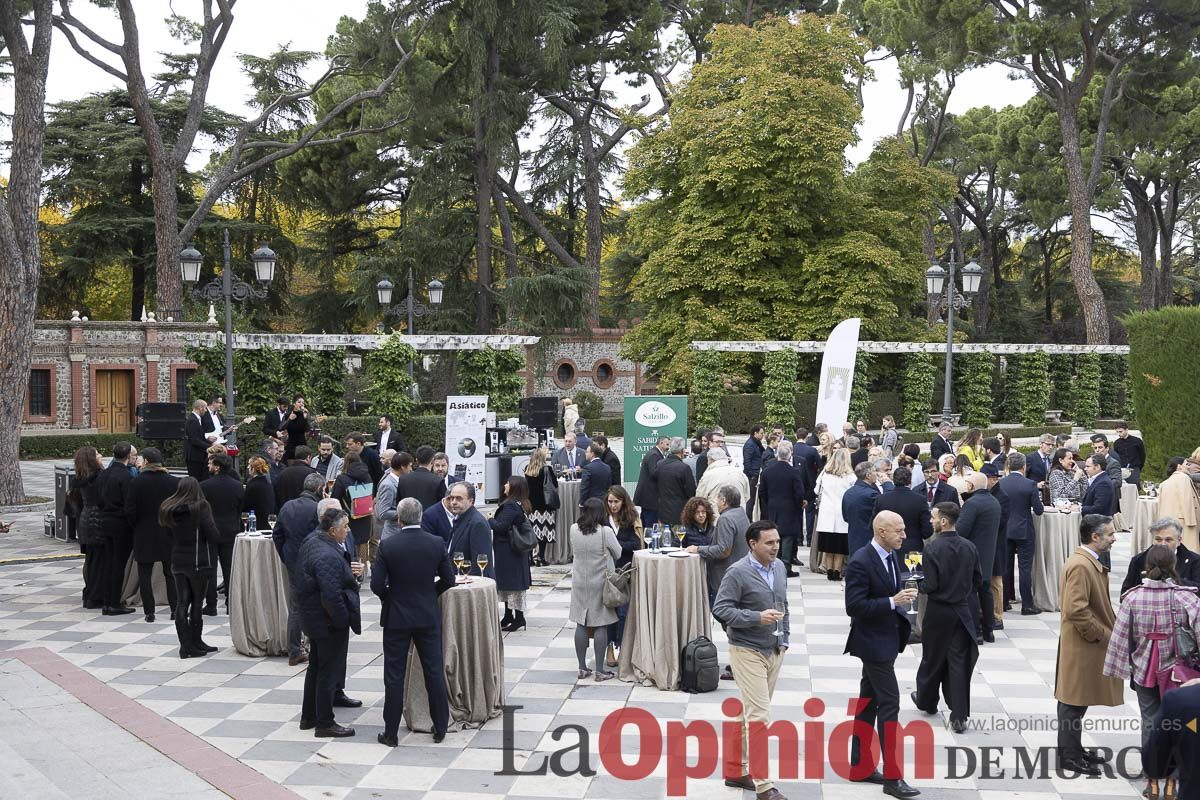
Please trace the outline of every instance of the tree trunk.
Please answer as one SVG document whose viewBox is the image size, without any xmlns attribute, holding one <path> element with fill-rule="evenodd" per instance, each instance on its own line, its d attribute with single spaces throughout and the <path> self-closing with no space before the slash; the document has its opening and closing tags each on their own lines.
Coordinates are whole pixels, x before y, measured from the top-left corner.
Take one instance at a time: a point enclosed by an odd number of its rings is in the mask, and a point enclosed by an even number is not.
<svg viewBox="0 0 1200 800">
<path fill-rule="evenodd" d="M 937 252 L 936 241 L 934 234 L 932 221 L 928 221 L 921 229 L 922 248 L 926 261 L 931 262 L 937 258 Z M 939 313 L 937 304 L 933 302 L 928 302 L 926 306 L 927 310 L 927 323 L 931 325 L 935 324 L 939 317 Z"/>
<path fill-rule="evenodd" d="M 494 183 L 494 160 L 488 139 L 494 114 L 494 97 L 495 83 L 499 69 L 499 56 L 495 34 L 487 38 L 483 73 L 482 90 L 474 102 L 474 162 L 476 174 L 476 200 L 477 212 L 476 235 L 476 262 L 478 291 L 476 332 L 482 334 L 491 333 L 491 286 L 492 282 L 491 249 L 492 232 L 491 227 L 492 194 Z"/>
<path fill-rule="evenodd" d="M 0 318 L 0 387 L 0 460 L 7 468 L 0 470 L 0 504 L 18 504 L 25 499 L 19 462 L 20 428 L 25 407 L 33 345 L 40 266 L 40 242 L 38 224 L 44 143 L 44 113 L 47 71 L 51 41 L 52 7 L 50 0 L 37 0 L 33 5 L 32 44 L 27 41 L 15 2 L 0 2 L 0 28 L 9 60 L 14 96 L 7 190 L 0 196 Z"/>
<path fill-rule="evenodd" d="M 584 264 L 588 281 L 587 324 L 591 329 L 599 326 L 601 253 L 603 244 L 603 212 L 601 190 L 602 180 L 600 166 L 597 156 L 588 113 L 583 118 L 580 126 L 581 146 L 584 163 L 584 192 L 586 215 L 586 235 Z"/>
<path fill-rule="evenodd" d="M 1090 218 L 1093 198 L 1088 188 L 1088 179 L 1084 168 L 1076 110 L 1066 103 L 1059 103 L 1058 116 L 1063 143 L 1063 160 L 1067 181 L 1068 196 L 1072 217 L 1070 271 L 1083 314 L 1088 344 L 1109 344 L 1109 323 L 1105 299 L 1092 268 L 1093 230 Z"/>
<path fill-rule="evenodd" d="M 136 229 L 131 237 L 130 246 L 131 288 L 131 321 L 139 321 L 145 309 L 145 286 L 146 278 L 145 245 L 141 229 Z M 134 209 L 140 208 L 142 191 L 144 184 L 144 175 L 143 166 L 140 160 L 133 160 L 131 164 L 129 180 L 129 208 Z"/>
<path fill-rule="evenodd" d="M 1157 307 L 1165 307 L 1174 304 L 1173 285 L 1172 277 L 1174 232 L 1179 212 L 1179 180 L 1175 179 L 1157 197 L 1154 209 L 1159 238 L 1158 247 L 1160 260 L 1157 275 Z"/>
<path fill-rule="evenodd" d="M 1127 176 L 1123 181 L 1126 196 L 1133 210 L 1132 217 L 1136 242 L 1139 253 L 1141 280 L 1139 292 L 1139 307 L 1143 310 L 1151 310 L 1158 307 L 1157 292 L 1157 242 L 1156 225 L 1152 207 L 1143 185 L 1139 181 Z"/>
<path fill-rule="evenodd" d="M 176 321 L 182 321 L 183 294 L 182 277 L 179 266 L 179 254 L 182 249 L 179 232 L 177 185 L 177 170 L 169 163 L 156 163 L 152 163 L 152 194 L 154 199 L 156 300 L 159 319 L 172 318 Z"/>
<path fill-rule="evenodd" d="M 498 186 L 493 185 L 492 198 L 501 232 L 504 251 L 505 277 L 506 281 L 516 278 L 519 274 L 515 240 L 511 217 L 509 213 L 502 193 Z M 510 305 L 506 313 L 507 327 L 515 329 L 520 317 L 520 307 L 515 296 L 511 295 Z"/>
<path fill-rule="evenodd" d="M 995 255 L 991 231 L 988 227 L 978 228 L 980 256 L 983 263 L 978 292 L 974 301 L 974 328 L 976 338 L 984 338 L 989 323 L 991 302 L 993 269 L 992 264 L 995 259 Z"/>
</svg>

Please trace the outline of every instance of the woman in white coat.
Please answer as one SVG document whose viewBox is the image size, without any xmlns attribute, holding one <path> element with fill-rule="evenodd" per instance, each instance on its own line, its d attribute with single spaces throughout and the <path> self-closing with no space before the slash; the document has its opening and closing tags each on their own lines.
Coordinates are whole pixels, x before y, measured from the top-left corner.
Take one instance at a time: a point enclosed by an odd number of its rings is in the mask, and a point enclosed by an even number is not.
<svg viewBox="0 0 1200 800">
<path fill-rule="evenodd" d="M 819 552 L 823 554 L 822 564 L 829 580 L 836 581 L 841 580 L 841 571 L 848 554 L 848 525 L 842 514 L 842 497 L 848 488 L 854 484 L 856 479 L 850 464 L 850 452 L 843 447 L 833 451 L 824 469 L 818 477 L 815 489 L 817 501 L 816 527 Z"/>
</svg>

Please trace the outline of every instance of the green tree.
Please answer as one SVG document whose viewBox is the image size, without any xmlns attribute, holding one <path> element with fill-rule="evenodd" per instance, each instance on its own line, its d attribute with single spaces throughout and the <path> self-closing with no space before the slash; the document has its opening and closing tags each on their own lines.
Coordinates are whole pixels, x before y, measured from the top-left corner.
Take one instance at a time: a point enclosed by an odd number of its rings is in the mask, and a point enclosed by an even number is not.
<svg viewBox="0 0 1200 800">
<path fill-rule="evenodd" d="M 793 349 L 768 352 L 764 358 L 764 376 L 762 389 L 765 405 L 765 422 L 769 424 L 783 424 L 786 430 L 790 430 L 794 424 L 795 414 L 796 381 L 799 361 L 798 355 Z"/>
<path fill-rule="evenodd" d="M 463 395 L 487 395 L 489 399 L 489 410 L 504 414 L 516 412 L 523 387 L 523 377 L 521 373 L 525 366 L 524 352 L 519 349 L 497 349 L 485 347 L 479 350 L 467 350 L 459 353 L 458 390 Z"/>
<path fill-rule="evenodd" d="M 413 382 L 408 373 L 409 363 L 417 358 L 417 352 L 398 334 L 394 333 L 383 339 L 378 348 L 366 353 L 365 364 L 368 381 L 367 393 L 370 400 L 372 414 L 389 414 L 398 426 L 408 419 L 415 405 L 411 396 Z"/>
<path fill-rule="evenodd" d="M 902 385 L 903 425 L 907 430 L 914 432 L 922 432 L 928 429 L 930 409 L 932 405 L 934 388 L 937 380 L 937 365 L 934 353 L 919 352 L 907 354 L 904 359 L 904 377 Z"/>
</svg>

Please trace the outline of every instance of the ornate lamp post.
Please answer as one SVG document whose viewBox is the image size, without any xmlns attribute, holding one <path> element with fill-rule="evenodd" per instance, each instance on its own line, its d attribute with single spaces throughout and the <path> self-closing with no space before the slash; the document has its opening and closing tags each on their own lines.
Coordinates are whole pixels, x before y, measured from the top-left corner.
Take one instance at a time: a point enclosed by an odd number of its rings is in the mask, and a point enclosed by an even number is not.
<svg viewBox="0 0 1200 800">
<path fill-rule="evenodd" d="M 420 317 L 437 312 L 443 300 L 444 284 L 435 278 L 427 286 L 430 306 L 427 307 L 415 298 L 413 272 L 411 266 L 407 273 L 408 289 L 404 304 L 391 307 L 395 285 L 386 277 L 377 283 L 377 299 L 380 305 L 388 309 L 383 318 L 407 314 L 407 335 L 413 335 L 415 328 L 415 318 Z M 416 398 L 416 385 L 414 375 L 414 362 L 410 358 L 408 370 L 413 389 L 414 400 Z"/>
<path fill-rule="evenodd" d="M 225 367 L 226 415 L 227 419 L 235 419 L 235 406 L 233 372 L 232 319 L 232 300 L 244 301 L 251 297 L 262 299 L 267 296 L 267 288 L 273 278 L 277 255 L 264 242 L 252 255 L 258 286 L 248 284 L 234 277 L 231 265 L 231 249 L 229 232 L 226 228 L 223 233 L 223 271 L 221 276 L 212 280 L 202 288 L 197 288 L 203 257 L 191 242 L 179 255 L 180 266 L 184 283 L 191 288 L 194 297 L 214 303 L 220 299 L 224 300 Z M 236 444 L 236 431 L 230 431 L 231 440 Z"/>
<path fill-rule="evenodd" d="M 961 294 L 955 284 L 955 272 L 959 265 L 955 258 L 955 253 L 952 249 L 945 268 L 934 260 L 925 274 L 928 302 L 931 309 L 946 312 L 947 332 L 944 391 L 943 421 L 950 422 L 952 413 L 951 398 L 954 317 L 958 310 L 970 307 L 973 297 L 978 290 L 983 269 L 973 260 L 962 268 L 963 289 Z"/>
</svg>

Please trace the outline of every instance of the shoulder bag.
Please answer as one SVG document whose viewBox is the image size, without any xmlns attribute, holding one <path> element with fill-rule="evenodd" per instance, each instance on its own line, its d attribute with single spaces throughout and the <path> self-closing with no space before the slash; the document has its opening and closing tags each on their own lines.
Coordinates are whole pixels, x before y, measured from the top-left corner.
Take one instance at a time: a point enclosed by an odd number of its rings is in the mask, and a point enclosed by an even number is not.
<svg viewBox="0 0 1200 800">
<path fill-rule="evenodd" d="M 557 483 L 552 470 L 543 467 L 543 491 L 544 503 L 547 510 L 552 511 L 557 511 L 561 505 Z"/>
<path fill-rule="evenodd" d="M 359 519 L 373 515 L 374 510 L 374 504 L 373 483 L 350 484 L 347 488 L 346 496 L 348 503 L 349 516 L 353 519 Z"/>
<path fill-rule="evenodd" d="M 510 548 L 515 552 L 521 554 L 526 554 L 534 550 L 536 546 L 536 538 L 531 525 L 526 517 L 522 516 L 521 521 L 510 528 L 509 535 Z"/>
<path fill-rule="evenodd" d="M 615 571 L 611 571 L 607 574 L 605 582 L 602 587 L 602 600 L 604 605 L 609 608 L 616 608 L 629 603 L 632 576 L 635 570 L 631 563 Z"/>
</svg>

